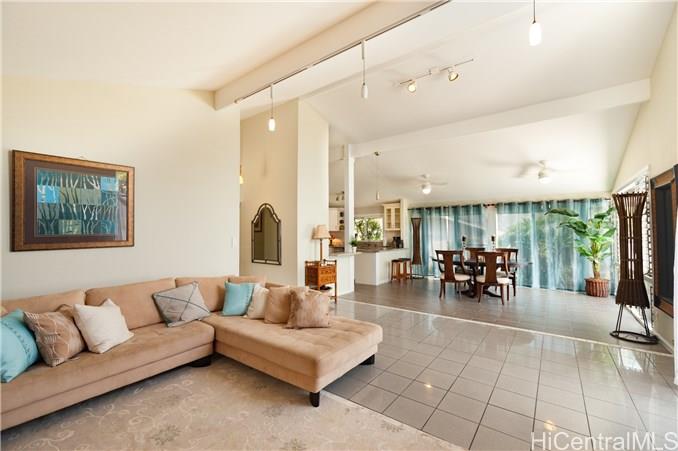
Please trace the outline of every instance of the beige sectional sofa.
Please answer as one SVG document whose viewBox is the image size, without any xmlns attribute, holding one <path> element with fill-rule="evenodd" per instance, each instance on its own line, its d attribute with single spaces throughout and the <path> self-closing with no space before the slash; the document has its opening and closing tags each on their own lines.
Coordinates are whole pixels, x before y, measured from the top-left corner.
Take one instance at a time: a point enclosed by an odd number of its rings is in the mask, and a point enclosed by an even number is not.
<svg viewBox="0 0 678 451">
<path fill-rule="evenodd" d="M 135 334 L 133 338 L 103 354 L 85 352 L 54 368 L 38 362 L 11 382 L 0 384 L 2 430 L 185 364 L 200 366 L 208 364 L 214 351 L 310 392 L 311 404 L 318 406 L 319 392 L 327 385 L 360 363 L 372 363 L 382 336 L 381 326 L 346 318 L 332 317 L 330 329 L 286 329 L 280 324 L 267 324 L 260 320 L 222 316 L 225 281 L 244 281 L 248 279 L 225 276 L 193 278 L 189 277 L 171 278 L 105 288 L 97 288 L 2 302 L 7 313 L 17 308 L 34 313 L 53 311 L 62 304 L 100 305 L 106 298 L 112 299 L 121 309 L 129 329 Z M 155 306 L 151 294 L 193 282 L 197 281 L 206 304 L 214 312 L 210 317 L 173 328 L 166 327 Z"/>
</svg>

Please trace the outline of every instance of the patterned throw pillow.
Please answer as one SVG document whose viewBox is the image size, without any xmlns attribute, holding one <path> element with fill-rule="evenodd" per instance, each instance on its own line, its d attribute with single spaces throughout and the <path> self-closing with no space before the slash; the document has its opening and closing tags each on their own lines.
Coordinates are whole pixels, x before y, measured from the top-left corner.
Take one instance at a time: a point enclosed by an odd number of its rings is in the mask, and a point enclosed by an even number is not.
<svg viewBox="0 0 678 451">
<path fill-rule="evenodd" d="M 198 282 L 193 283 L 153 294 L 154 301 L 160 313 L 168 327 L 174 327 L 209 316 L 210 312 L 206 305 L 198 287 Z"/>
<path fill-rule="evenodd" d="M 310 291 L 304 292 L 293 289 L 292 293 L 289 319 L 286 326 L 288 328 L 325 328 L 330 327 L 329 314 L 329 309 L 330 301 L 328 296 L 317 291 Z"/>
<path fill-rule="evenodd" d="M 81 335 L 74 322 L 73 317 L 72 306 L 64 305 L 58 308 L 57 311 L 38 314 L 34 313 L 24 312 L 24 318 L 25 322 L 35 335 L 38 348 L 43 359 L 48 365 L 54 367 L 66 361 L 81 352 L 85 349 L 85 345 Z"/>
</svg>

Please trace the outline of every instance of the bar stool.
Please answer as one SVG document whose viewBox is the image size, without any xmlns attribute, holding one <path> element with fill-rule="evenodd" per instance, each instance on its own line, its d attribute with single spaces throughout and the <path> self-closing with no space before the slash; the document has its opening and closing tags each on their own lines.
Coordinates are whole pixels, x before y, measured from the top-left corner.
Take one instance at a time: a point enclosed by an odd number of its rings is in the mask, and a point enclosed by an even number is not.
<svg viewBox="0 0 678 451">
<path fill-rule="evenodd" d="M 412 273 L 411 258 L 398 258 L 391 260 L 391 283 L 394 280 L 407 280 L 412 278 Z"/>
</svg>

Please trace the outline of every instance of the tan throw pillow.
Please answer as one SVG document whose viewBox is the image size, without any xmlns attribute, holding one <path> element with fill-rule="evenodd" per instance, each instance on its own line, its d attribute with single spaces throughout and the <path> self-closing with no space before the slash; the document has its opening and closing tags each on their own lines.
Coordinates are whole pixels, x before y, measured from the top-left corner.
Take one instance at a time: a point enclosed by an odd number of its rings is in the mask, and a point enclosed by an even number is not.
<svg viewBox="0 0 678 451">
<path fill-rule="evenodd" d="M 283 286 L 270 288 L 267 296 L 264 319 L 265 323 L 271 323 L 276 324 L 287 323 L 289 316 L 291 290 L 289 286 Z"/>
<path fill-rule="evenodd" d="M 252 319 L 264 319 L 269 289 L 263 287 L 257 284 L 254 287 L 251 300 L 248 308 L 246 314 L 247 318 Z"/>
<path fill-rule="evenodd" d="M 66 305 L 62 305 L 55 312 L 37 313 L 24 312 L 24 319 L 28 327 L 33 331 L 40 354 L 47 365 L 54 367 L 66 361 L 84 350 L 85 344 L 73 320 L 73 307 Z"/>
<path fill-rule="evenodd" d="M 293 290 L 291 297 L 290 316 L 286 328 L 323 328 L 330 327 L 329 316 L 329 308 L 330 302 L 329 297 L 324 294 L 317 291 L 307 291 L 305 292 Z"/>
<path fill-rule="evenodd" d="M 115 346 L 124 342 L 132 338 L 134 334 L 129 331 L 124 318 L 119 307 L 110 299 L 106 299 L 100 306 L 81 305 L 77 304 L 74 306 L 75 310 L 74 316 L 76 324 L 80 330 L 83 336 L 89 350 L 96 353 L 103 353 Z"/>
</svg>

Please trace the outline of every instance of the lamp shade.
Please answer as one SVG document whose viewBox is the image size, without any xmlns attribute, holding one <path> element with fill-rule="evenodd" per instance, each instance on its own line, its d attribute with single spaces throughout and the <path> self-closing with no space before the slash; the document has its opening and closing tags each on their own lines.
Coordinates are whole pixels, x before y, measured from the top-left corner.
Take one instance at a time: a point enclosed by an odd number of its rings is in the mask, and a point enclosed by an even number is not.
<svg viewBox="0 0 678 451">
<path fill-rule="evenodd" d="M 312 239 L 330 239 L 331 237 L 327 225 L 321 224 L 323 225 L 317 225 L 314 229 Z"/>
</svg>

